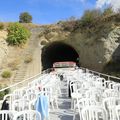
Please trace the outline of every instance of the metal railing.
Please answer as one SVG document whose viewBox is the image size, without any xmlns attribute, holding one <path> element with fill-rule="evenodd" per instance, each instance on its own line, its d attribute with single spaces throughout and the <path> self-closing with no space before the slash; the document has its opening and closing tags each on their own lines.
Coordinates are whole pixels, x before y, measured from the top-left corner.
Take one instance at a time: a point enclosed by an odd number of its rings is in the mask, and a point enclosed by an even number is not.
<svg viewBox="0 0 120 120">
<path fill-rule="evenodd" d="M 5 90 L 13 88 L 17 88 L 18 86 L 23 84 L 24 86 L 26 81 L 27 83 L 35 79 L 36 78 L 37 78 L 43 75 L 43 74 L 47 74 L 51 72 L 52 71 L 54 71 L 54 68 L 49 68 L 43 71 L 41 72 L 43 73 L 40 73 L 34 76 L 24 80 L 20 82 L 14 84 L 10 86 L 6 87 L 2 89 L 0 89 L 0 93 L 1 92 Z M 80 67 L 80 69 L 81 69 L 86 72 L 93 73 L 91 74 L 97 75 L 101 77 L 103 77 L 107 80 L 111 80 L 116 82 L 120 82 L 120 78 L 118 77 L 113 76 L 102 73 L 87 69 L 87 68 Z"/>
<path fill-rule="evenodd" d="M 40 73 L 27 79 L 25 79 L 21 81 L 7 87 L 0 89 L 0 93 L 1 92 L 8 89 L 15 88 L 19 87 L 19 86 L 27 84 L 29 82 L 35 79 L 36 78 L 40 77 L 42 74 Z M 26 82 L 27 82 L 27 83 L 26 83 Z"/>
<path fill-rule="evenodd" d="M 86 72 L 87 72 L 97 75 L 101 77 L 103 77 L 107 80 L 115 81 L 116 82 L 120 82 L 120 78 L 119 77 L 111 76 L 113 75 L 108 75 L 104 73 L 101 73 L 96 71 L 90 70 L 86 68 L 80 67 L 80 68 Z"/>
</svg>

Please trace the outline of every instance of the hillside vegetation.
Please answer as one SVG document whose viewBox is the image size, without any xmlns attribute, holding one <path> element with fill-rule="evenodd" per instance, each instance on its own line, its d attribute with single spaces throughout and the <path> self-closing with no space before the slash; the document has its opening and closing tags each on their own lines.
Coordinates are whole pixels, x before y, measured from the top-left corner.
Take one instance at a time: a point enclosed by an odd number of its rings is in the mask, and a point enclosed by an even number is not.
<svg viewBox="0 0 120 120">
<path fill-rule="evenodd" d="M 30 47 L 29 44 L 30 31 L 31 29 L 39 27 L 39 25 L 35 25 L 31 23 L 0 23 L 3 27 L 2 28 L 0 31 L 0 75 L 1 87 L 3 87 L 10 84 L 14 78 L 17 71 L 19 71 L 19 67 L 20 69 L 22 62 L 23 64 L 25 60 L 25 64 L 28 64 L 29 61 L 29 64 L 32 60 L 31 53 L 29 56 L 29 52 L 27 55 L 24 55 L 27 48 L 28 49 Z M 10 42 L 11 41 L 13 42 Z"/>
</svg>

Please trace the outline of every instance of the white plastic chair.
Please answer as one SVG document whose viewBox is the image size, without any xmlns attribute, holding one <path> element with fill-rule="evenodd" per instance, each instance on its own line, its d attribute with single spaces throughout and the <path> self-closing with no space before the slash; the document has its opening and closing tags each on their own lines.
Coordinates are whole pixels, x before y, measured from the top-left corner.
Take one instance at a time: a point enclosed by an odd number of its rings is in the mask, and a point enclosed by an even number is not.
<svg viewBox="0 0 120 120">
<path fill-rule="evenodd" d="M 20 99 L 13 101 L 12 108 L 12 110 L 18 111 L 29 110 L 29 100 L 23 99 Z"/>
<path fill-rule="evenodd" d="M 27 110 L 25 111 L 21 111 L 19 112 L 15 115 L 13 120 L 41 120 L 41 115 L 38 111 L 32 110 Z"/>
<path fill-rule="evenodd" d="M 120 83 L 116 83 L 118 84 L 113 84 L 113 89 L 118 90 L 116 91 L 120 92 Z"/>
<path fill-rule="evenodd" d="M 120 105 L 116 106 L 116 110 L 115 108 L 117 120 L 120 120 Z"/>
<path fill-rule="evenodd" d="M 6 110 L 0 110 L 0 120 L 9 120 L 7 119 L 13 120 L 14 116 L 17 112 L 16 111 Z"/>
<path fill-rule="evenodd" d="M 20 99 L 25 95 L 26 91 L 26 89 L 24 88 L 20 88 L 22 89 L 16 89 L 13 93 L 13 100 Z"/>
<path fill-rule="evenodd" d="M 42 94 L 48 97 L 49 105 L 50 103 L 53 110 L 55 108 L 55 104 L 57 109 L 58 107 L 58 102 L 56 101 L 58 101 L 57 97 L 58 99 L 57 92 L 55 89 L 54 91 L 52 87 L 56 87 L 54 86 L 46 86 L 46 88 L 45 86 L 41 92 L 41 94 Z"/>
<path fill-rule="evenodd" d="M 101 97 L 102 93 L 102 89 L 93 87 L 92 87 L 88 90 L 87 90 L 85 94 L 86 94 L 86 98 L 90 98 L 94 99 L 99 102 L 101 102 L 102 95 Z"/>
<path fill-rule="evenodd" d="M 120 99 L 115 97 L 107 97 L 109 98 L 105 98 L 103 101 L 103 105 L 106 110 L 108 114 L 109 119 L 112 120 L 116 120 L 116 115 L 115 110 L 116 106 L 120 104 Z"/>
<path fill-rule="evenodd" d="M 108 120 L 108 118 L 106 110 L 104 108 L 96 106 L 88 106 L 90 107 L 86 107 L 82 109 L 82 120 Z"/>
<path fill-rule="evenodd" d="M 30 101 L 29 104 L 29 110 L 35 110 L 35 104 L 37 100 L 38 99 L 34 99 Z"/>
<path fill-rule="evenodd" d="M 103 94 L 104 99 L 105 98 L 110 97 L 119 97 L 119 92 L 117 90 L 113 89 L 106 89 Z"/>
<path fill-rule="evenodd" d="M 74 107 L 74 103 L 76 100 L 76 99 L 72 97 L 73 95 L 72 94 L 76 93 L 77 89 L 81 88 L 82 87 L 82 83 L 81 82 L 77 80 L 72 80 L 74 81 L 70 81 L 70 92 L 72 98 L 71 103 L 71 109 L 75 108 Z"/>
<path fill-rule="evenodd" d="M 99 105 L 97 101 L 94 100 L 96 99 L 85 98 L 81 98 L 83 99 L 78 100 L 76 105 L 77 105 L 78 110 L 80 118 L 80 120 L 82 119 L 81 115 L 82 117 L 81 113 L 82 109 L 88 106 L 98 106 Z M 73 118 L 75 119 L 75 113 Z"/>
</svg>

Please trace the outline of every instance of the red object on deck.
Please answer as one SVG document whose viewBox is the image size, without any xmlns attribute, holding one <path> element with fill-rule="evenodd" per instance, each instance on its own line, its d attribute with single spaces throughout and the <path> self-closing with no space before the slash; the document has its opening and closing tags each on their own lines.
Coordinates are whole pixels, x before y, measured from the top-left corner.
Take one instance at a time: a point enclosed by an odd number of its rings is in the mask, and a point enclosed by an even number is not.
<svg viewBox="0 0 120 120">
<path fill-rule="evenodd" d="M 53 67 L 56 68 L 56 67 L 58 68 L 61 67 L 59 68 L 70 67 L 75 67 L 76 65 L 76 63 L 72 61 L 67 61 L 63 62 L 57 62 L 53 63 Z"/>
</svg>

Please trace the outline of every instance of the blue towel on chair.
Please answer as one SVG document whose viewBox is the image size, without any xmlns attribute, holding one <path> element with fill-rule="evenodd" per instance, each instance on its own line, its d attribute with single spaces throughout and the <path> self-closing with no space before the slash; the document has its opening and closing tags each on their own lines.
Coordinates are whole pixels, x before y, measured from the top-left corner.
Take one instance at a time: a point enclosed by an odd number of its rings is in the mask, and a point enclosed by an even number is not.
<svg viewBox="0 0 120 120">
<path fill-rule="evenodd" d="M 41 95 L 37 98 L 37 100 L 35 106 L 36 110 L 39 112 L 40 112 L 42 119 L 43 120 L 45 119 L 43 118 L 48 118 L 48 100 L 47 96 Z"/>
</svg>

